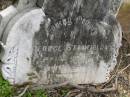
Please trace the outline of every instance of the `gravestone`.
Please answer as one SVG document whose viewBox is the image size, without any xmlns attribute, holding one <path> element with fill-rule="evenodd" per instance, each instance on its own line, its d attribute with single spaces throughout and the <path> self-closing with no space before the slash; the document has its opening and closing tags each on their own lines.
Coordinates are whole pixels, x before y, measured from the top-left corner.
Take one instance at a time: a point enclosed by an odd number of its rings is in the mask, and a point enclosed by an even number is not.
<svg viewBox="0 0 130 97">
<path fill-rule="evenodd" d="M 114 70 L 117 62 L 118 51 L 121 45 L 122 34 L 120 25 L 116 19 L 117 14 L 122 2 L 121 0 L 104 0 L 44 0 L 32 1 L 30 0 L 29 6 L 25 7 L 21 4 L 15 5 L 16 13 L 13 17 L 9 20 L 7 25 L 2 32 L 1 40 L 4 44 L 0 45 L 3 47 L 3 54 L 1 54 L 2 67 L 2 71 L 3 77 L 7 80 L 13 85 L 17 84 L 19 85 L 30 82 L 36 84 L 52 85 L 56 84 L 60 84 L 66 82 L 77 84 L 96 84 L 103 83 L 109 80 L 110 76 L 110 72 Z M 17 6 L 22 5 L 22 8 Z"/>
</svg>

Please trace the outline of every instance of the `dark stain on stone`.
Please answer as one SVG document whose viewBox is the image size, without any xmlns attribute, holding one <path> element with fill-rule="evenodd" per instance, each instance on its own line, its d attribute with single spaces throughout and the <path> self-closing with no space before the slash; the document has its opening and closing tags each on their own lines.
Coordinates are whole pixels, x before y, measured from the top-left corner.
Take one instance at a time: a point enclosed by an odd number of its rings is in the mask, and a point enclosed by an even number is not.
<svg viewBox="0 0 130 97">
<path fill-rule="evenodd" d="M 27 61 L 31 60 L 28 58 L 30 57 L 25 58 L 27 59 Z"/>
<path fill-rule="evenodd" d="M 94 56 L 93 58 L 95 62 L 95 63 L 99 63 L 99 60 L 104 60 L 106 63 L 110 61 L 113 55 L 113 44 L 114 40 L 113 27 L 112 29 L 113 24 L 117 24 L 116 23 L 115 19 L 110 16 L 106 17 L 106 15 L 109 9 L 109 5 L 106 5 L 110 2 L 109 1 L 103 0 L 103 2 L 100 1 L 102 0 L 93 0 L 95 1 L 89 0 L 81 0 L 83 1 L 80 6 L 76 5 L 79 9 L 73 7 L 74 4 L 76 0 L 49 0 L 45 6 L 45 11 L 46 17 L 51 19 L 51 23 L 46 26 L 48 21 L 47 20 L 47 19 L 45 23 L 41 24 L 40 31 L 35 34 L 34 41 L 33 45 L 34 45 L 33 51 L 32 64 L 37 68 L 37 72 L 39 70 L 43 70 L 45 65 L 46 66 L 53 66 L 54 64 L 59 65 L 64 65 L 64 62 L 61 61 L 61 57 L 65 54 L 66 55 L 66 59 L 64 59 L 68 64 L 72 66 L 75 65 L 72 60 L 74 56 L 76 56 L 77 52 L 80 52 L 80 50 L 73 49 L 74 45 L 83 46 L 88 46 L 92 47 L 94 46 L 98 47 L 92 51 L 97 50 L 99 54 L 99 57 Z M 56 46 L 60 46 L 60 50 L 58 51 L 50 51 L 51 45 L 52 47 Z M 108 24 L 107 26 L 100 23 L 105 18 Z M 68 44 L 72 45 L 70 46 L 71 50 L 70 51 L 66 51 L 66 50 Z M 87 53 L 88 51 L 93 49 L 87 49 L 83 51 L 83 53 Z M 69 25 L 70 21 L 72 22 L 71 25 L 70 23 Z M 90 5 L 94 5 L 95 6 L 90 6 Z M 68 19 L 71 19 L 69 22 Z M 58 26 L 55 24 L 59 24 Z M 100 26 L 102 30 L 99 28 Z M 47 60 L 43 59 L 47 58 Z M 74 33 L 74 34 L 71 33 L 75 32 Z M 50 37 L 54 36 L 53 37 L 53 38 Z M 46 47 L 45 48 L 45 49 L 42 48 Z M 46 51 L 43 50 L 47 49 L 46 50 Z"/>
</svg>

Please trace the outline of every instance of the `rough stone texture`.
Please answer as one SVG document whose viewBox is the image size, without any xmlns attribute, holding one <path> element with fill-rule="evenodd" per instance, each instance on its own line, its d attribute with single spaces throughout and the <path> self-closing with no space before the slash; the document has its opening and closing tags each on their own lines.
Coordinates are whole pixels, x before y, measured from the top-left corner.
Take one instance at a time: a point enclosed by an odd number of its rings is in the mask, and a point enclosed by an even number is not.
<svg viewBox="0 0 130 97">
<path fill-rule="evenodd" d="M 123 0 L 111 0 L 111 4 L 110 2 L 111 8 L 110 7 L 111 12 L 110 10 L 111 14 L 114 13 L 116 15 L 117 15 L 119 11 L 119 7 L 120 9 L 122 2 L 123 4 Z"/>
<path fill-rule="evenodd" d="M 42 7 L 44 2 L 44 0 L 37 0 L 36 6 L 37 5 L 38 7 Z"/>
<path fill-rule="evenodd" d="M 44 14 L 42 10 L 40 9 L 27 9 L 22 12 L 14 17 L 10 22 L 7 27 L 5 33 L 9 32 L 6 42 L 5 53 L 1 60 L 2 60 L 3 64 L 4 63 L 2 67 L 3 77 L 8 80 L 12 84 L 21 84 L 29 81 L 29 77 L 27 75 L 28 73 L 33 72 L 31 68 L 31 58 L 30 60 L 32 53 L 32 44 L 34 33 L 35 32 L 36 32 L 40 29 L 40 25 L 43 20 L 43 16 Z M 17 19 L 17 23 L 16 21 Z"/>
<path fill-rule="evenodd" d="M 97 5 L 98 4 L 94 2 L 99 2 L 99 1 L 103 3 L 103 5 L 100 5 L 99 3 L 100 8 L 101 6 L 102 11 L 104 11 L 108 12 L 109 11 L 104 9 L 109 9 L 111 14 L 116 14 L 117 15 L 119 8 L 121 5 L 123 1 L 124 0 L 106 0 L 104 3 L 104 0 L 94 0 L 96 1 L 93 0 L 88 0 L 87 3 L 89 1 L 88 6 L 89 4 L 88 9 L 90 6 L 90 8 L 94 6 L 89 5 L 91 2 L 91 5 L 93 1 L 93 4 Z M 37 0 L 37 6 L 42 7 L 45 0 Z M 93 8 L 92 8 L 93 10 L 96 6 Z M 90 10 L 89 8 L 88 10 Z M 100 12 L 101 12 L 101 11 L 100 10 Z"/>
<path fill-rule="evenodd" d="M 77 84 L 86 84 L 90 83 L 93 84 L 106 82 L 110 77 L 110 73 L 114 68 L 116 64 L 116 60 L 118 53 L 118 51 L 121 45 L 121 41 L 122 35 L 120 26 L 116 19 L 116 15 L 121 2 L 117 3 L 118 0 L 114 0 L 114 6 L 111 0 L 46 0 L 43 5 L 43 9 L 27 9 L 23 11 L 17 15 L 11 20 L 6 29 L 4 33 L 9 33 L 7 39 L 5 39 L 6 44 L 5 53 L 1 60 L 5 63 L 2 67 L 3 76 L 7 80 L 12 84 L 22 84 L 25 82 L 33 82 L 39 84 L 47 84 L 47 85 L 63 83 L 67 81 Z M 38 2 L 44 2 L 39 0 Z"/>
<path fill-rule="evenodd" d="M 20 11 L 28 8 L 36 6 L 36 1 L 38 0 L 18 0 L 18 4 L 16 6 L 18 11 L 19 10 Z"/>
<path fill-rule="evenodd" d="M 4 31 L 6 26 L 11 18 L 17 14 L 17 9 L 13 6 L 9 6 L 9 7 L 0 12 L 0 19 L 1 17 L 0 22 L 0 40 L 2 40 L 3 34 Z"/>
<path fill-rule="evenodd" d="M 46 15 L 46 19 L 45 23 L 41 24 L 41 28 L 39 32 L 35 34 L 34 41 L 33 45 L 34 45 L 33 51 L 32 64 L 36 69 L 36 70 L 41 76 L 41 82 L 48 84 L 52 84 L 61 83 L 67 81 L 71 81 L 71 82 L 80 84 L 87 83 L 102 83 L 108 80 L 110 76 L 109 75 L 110 71 L 113 70 L 116 64 L 116 58 L 118 54 L 118 50 L 121 45 L 121 30 L 115 17 L 115 13 L 111 6 L 110 1 L 102 0 L 74 0 L 69 1 L 67 0 L 54 0 L 50 1 L 46 1 L 44 5 L 44 11 Z M 118 4 L 112 7 L 117 7 Z"/>
</svg>

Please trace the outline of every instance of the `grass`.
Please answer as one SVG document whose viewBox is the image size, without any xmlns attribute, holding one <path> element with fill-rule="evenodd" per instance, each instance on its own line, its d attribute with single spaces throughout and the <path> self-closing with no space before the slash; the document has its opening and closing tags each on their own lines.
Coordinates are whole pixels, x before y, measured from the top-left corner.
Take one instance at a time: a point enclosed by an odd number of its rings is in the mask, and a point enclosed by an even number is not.
<svg viewBox="0 0 130 97">
<path fill-rule="evenodd" d="M 1 73 L 0 76 L 0 97 L 11 97 L 12 95 L 12 86 L 10 86 L 8 82 L 3 79 Z"/>
<path fill-rule="evenodd" d="M 14 87 L 13 89 L 13 86 L 9 85 L 9 83 L 3 79 L 1 73 L 0 76 L 0 97 L 11 97 L 16 96 L 17 92 L 16 94 Z M 43 90 L 39 90 L 32 92 L 28 91 L 22 96 L 24 97 L 47 97 L 47 95 L 45 91 Z"/>
<path fill-rule="evenodd" d="M 17 96 L 21 93 L 16 93 L 19 92 L 15 89 L 17 88 L 12 87 L 14 86 L 9 85 L 9 83 L 5 80 L 3 78 L 1 72 L 0 74 L 0 97 L 12 97 Z M 43 90 L 29 91 L 28 89 L 26 92 L 22 97 L 48 97 L 47 91 Z M 69 91 L 69 89 L 60 89 L 59 92 L 61 96 L 62 97 L 64 97 Z"/>
</svg>

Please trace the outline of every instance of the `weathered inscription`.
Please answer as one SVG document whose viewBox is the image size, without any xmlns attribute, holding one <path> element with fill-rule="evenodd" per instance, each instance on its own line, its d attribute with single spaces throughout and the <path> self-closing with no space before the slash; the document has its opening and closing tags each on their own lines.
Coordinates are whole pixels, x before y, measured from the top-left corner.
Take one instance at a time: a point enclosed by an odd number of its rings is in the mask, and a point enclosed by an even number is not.
<svg viewBox="0 0 130 97">
<path fill-rule="evenodd" d="M 39 84 L 49 84 L 47 85 L 64 83 L 65 81 L 77 84 L 89 84 L 102 83 L 107 81 L 110 77 L 110 73 L 114 68 L 116 64 L 116 59 L 118 55 L 118 51 L 121 45 L 121 40 L 122 36 L 121 32 L 121 28 L 116 19 L 116 15 L 121 4 L 121 0 L 20 0 L 16 8 L 18 12 L 16 16 L 12 17 L 6 27 L 0 29 L 5 29 L 2 37 L 7 47 L 3 49 L 1 60 L 4 62 L 2 66 L 2 73 L 5 79 L 6 79 L 12 84 L 22 84 L 28 82 Z M 12 54 L 10 51 L 13 47 L 17 47 L 17 51 L 15 48 Z M 36 5 L 42 8 L 34 8 Z M 15 53 L 17 55 L 15 58 Z"/>
<path fill-rule="evenodd" d="M 109 26 L 103 26 L 100 22 L 100 20 L 98 24 L 98 20 L 87 19 L 81 16 L 78 16 L 74 18 L 68 17 L 70 18 L 60 20 L 55 23 L 50 24 L 47 29 L 46 27 L 45 29 L 45 24 L 42 24 L 41 27 L 42 28 L 40 32 L 35 35 L 34 45 L 37 45 L 38 47 L 39 48 L 34 48 L 34 55 L 33 64 L 37 69 L 38 67 L 37 71 L 39 71 L 43 69 L 42 67 L 46 65 L 47 66 L 53 66 L 54 64 L 61 65 L 66 65 L 66 63 L 71 66 L 76 65 L 78 65 L 73 62 L 74 57 L 77 57 L 77 54 L 80 53 L 89 53 L 91 57 L 92 55 L 95 62 L 97 62 L 101 59 L 100 58 L 106 62 L 108 62 L 112 57 L 112 44 L 114 40 L 114 37 L 112 33 L 112 28 Z M 77 58 L 77 62 L 75 62 L 80 64 L 80 61 Z M 82 63 L 85 63 L 86 59 L 84 59 Z M 99 56 L 97 58 L 97 53 L 94 52 L 98 52 Z M 48 30 L 43 30 L 46 29 Z"/>
</svg>

